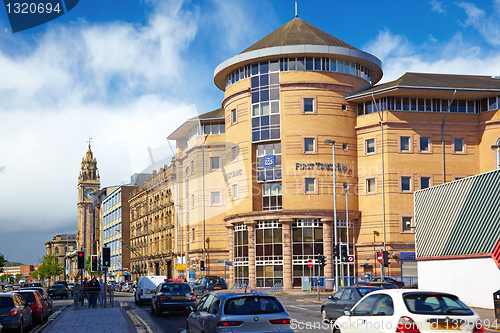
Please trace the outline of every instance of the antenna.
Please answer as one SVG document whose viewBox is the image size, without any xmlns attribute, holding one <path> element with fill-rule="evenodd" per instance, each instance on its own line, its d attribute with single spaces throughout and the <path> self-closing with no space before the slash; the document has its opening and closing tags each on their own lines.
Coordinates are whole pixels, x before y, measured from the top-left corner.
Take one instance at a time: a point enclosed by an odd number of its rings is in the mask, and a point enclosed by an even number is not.
<svg viewBox="0 0 500 333">
<path fill-rule="evenodd" d="M 298 17 L 298 13 L 297 2 L 295 2 L 295 17 L 297 18 Z"/>
</svg>

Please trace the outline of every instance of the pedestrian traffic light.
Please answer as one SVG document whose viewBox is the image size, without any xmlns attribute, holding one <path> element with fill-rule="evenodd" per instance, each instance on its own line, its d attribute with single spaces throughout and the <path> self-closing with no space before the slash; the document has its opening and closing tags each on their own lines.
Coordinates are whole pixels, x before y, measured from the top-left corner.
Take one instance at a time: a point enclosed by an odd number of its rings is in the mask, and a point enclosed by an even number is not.
<svg viewBox="0 0 500 333">
<path fill-rule="evenodd" d="M 83 251 L 78 251 L 77 254 L 77 269 L 81 269 L 81 270 L 85 269 L 85 252 Z"/>
<path fill-rule="evenodd" d="M 110 247 L 103 247 L 102 250 L 102 267 L 105 268 L 109 268 L 110 266 Z"/>
<path fill-rule="evenodd" d="M 334 244 L 333 249 L 333 256 L 334 258 L 338 258 L 339 256 L 339 244 Z"/>
<path fill-rule="evenodd" d="M 94 272 L 98 272 L 98 256 L 96 255 L 92 255 L 91 258 L 91 271 Z"/>
<path fill-rule="evenodd" d="M 340 247 L 340 254 L 341 262 L 348 262 L 348 251 L 347 244 L 341 244 Z"/>
<path fill-rule="evenodd" d="M 388 251 L 384 251 L 382 252 L 383 256 L 383 265 L 384 267 L 388 267 L 390 262 L 389 261 L 389 253 Z"/>
<path fill-rule="evenodd" d="M 200 271 L 204 271 L 205 269 L 205 260 L 201 259 L 199 263 L 200 263 Z"/>
</svg>

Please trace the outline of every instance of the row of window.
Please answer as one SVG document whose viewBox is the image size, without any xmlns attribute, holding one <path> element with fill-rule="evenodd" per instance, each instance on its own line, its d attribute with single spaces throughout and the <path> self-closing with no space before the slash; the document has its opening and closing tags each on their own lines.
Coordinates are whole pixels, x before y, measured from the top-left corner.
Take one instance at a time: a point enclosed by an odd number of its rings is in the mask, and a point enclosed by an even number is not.
<svg viewBox="0 0 500 333">
<path fill-rule="evenodd" d="M 357 110 L 358 115 L 370 114 L 379 111 L 409 111 L 432 112 L 472 113 L 479 113 L 499 109 L 499 96 L 487 98 L 479 100 L 453 100 L 450 106 L 450 101 L 445 99 L 416 98 L 404 97 L 386 97 L 376 100 L 374 104 L 373 101 L 369 101 L 362 103 L 358 103 Z"/>
<path fill-rule="evenodd" d="M 226 89 L 233 84 L 239 81 L 256 75 L 269 73 L 275 71 L 321 71 L 342 73 L 356 76 L 362 78 L 368 82 L 370 82 L 370 77 L 369 70 L 364 66 L 348 60 L 320 57 L 294 57 L 292 58 L 282 58 L 279 60 L 273 60 L 266 62 L 255 63 L 250 65 L 243 66 L 229 74 L 226 78 Z"/>
<path fill-rule="evenodd" d="M 399 152 L 404 153 L 413 153 L 413 136 L 403 136 L 399 136 L 398 148 Z M 466 141 L 464 137 L 453 137 L 452 140 L 452 149 L 453 153 L 458 154 L 466 154 Z M 418 152 L 423 153 L 432 153 L 432 142 L 431 137 L 426 137 L 422 136 L 418 138 Z M 376 147 L 374 138 L 370 138 L 365 140 L 365 154 L 367 155 L 376 153 Z"/>
<path fill-rule="evenodd" d="M 121 191 L 117 191 L 104 199 L 102 204 L 104 213 L 110 209 L 121 201 Z"/>
</svg>

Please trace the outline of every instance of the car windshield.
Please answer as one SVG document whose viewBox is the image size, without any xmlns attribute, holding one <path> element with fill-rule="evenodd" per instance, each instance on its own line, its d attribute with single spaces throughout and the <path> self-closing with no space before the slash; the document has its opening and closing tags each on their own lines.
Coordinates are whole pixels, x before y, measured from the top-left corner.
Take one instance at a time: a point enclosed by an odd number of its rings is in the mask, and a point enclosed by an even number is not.
<svg viewBox="0 0 500 333">
<path fill-rule="evenodd" d="M 13 307 L 14 305 L 13 301 L 11 297 L 0 297 L 0 306 L 1 308 L 6 307 Z"/>
<path fill-rule="evenodd" d="M 167 292 L 165 293 L 174 292 L 182 292 L 187 293 L 191 292 L 191 288 L 187 284 L 175 283 L 166 283 L 168 284 L 163 284 L 161 288 L 161 292 Z"/>
<path fill-rule="evenodd" d="M 280 302 L 276 298 L 267 296 L 242 296 L 244 297 L 232 298 L 227 300 L 224 307 L 224 313 L 228 315 L 250 315 L 257 314 L 274 313 L 285 312 Z"/>
<path fill-rule="evenodd" d="M 473 315 L 472 310 L 458 299 L 456 296 L 448 294 L 434 293 L 407 293 L 402 296 L 406 305 L 406 306 L 410 312 L 418 314 L 448 315 Z"/>
</svg>

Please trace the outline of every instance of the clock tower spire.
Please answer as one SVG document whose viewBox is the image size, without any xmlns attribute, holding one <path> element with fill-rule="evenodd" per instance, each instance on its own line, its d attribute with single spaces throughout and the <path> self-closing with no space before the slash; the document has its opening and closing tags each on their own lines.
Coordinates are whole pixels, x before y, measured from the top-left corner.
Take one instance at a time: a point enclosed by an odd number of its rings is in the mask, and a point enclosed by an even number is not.
<svg viewBox="0 0 500 333">
<path fill-rule="evenodd" d="M 86 252 L 86 256 L 93 254 L 97 254 L 97 250 L 96 245 L 99 238 L 98 232 L 100 231 L 100 226 L 95 224 L 99 221 L 98 217 L 93 216 L 93 198 L 92 194 L 100 189 L 100 179 L 97 165 L 97 161 L 92 152 L 90 139 L 89 138 L 88 149 L 85 155 L 82 159 L 80 173 L 78 179 L 78 198 L 77 202 L 78 210 L 78 217 L 77 246 L 78 249 L 82 248 Z"/>
</svg>

